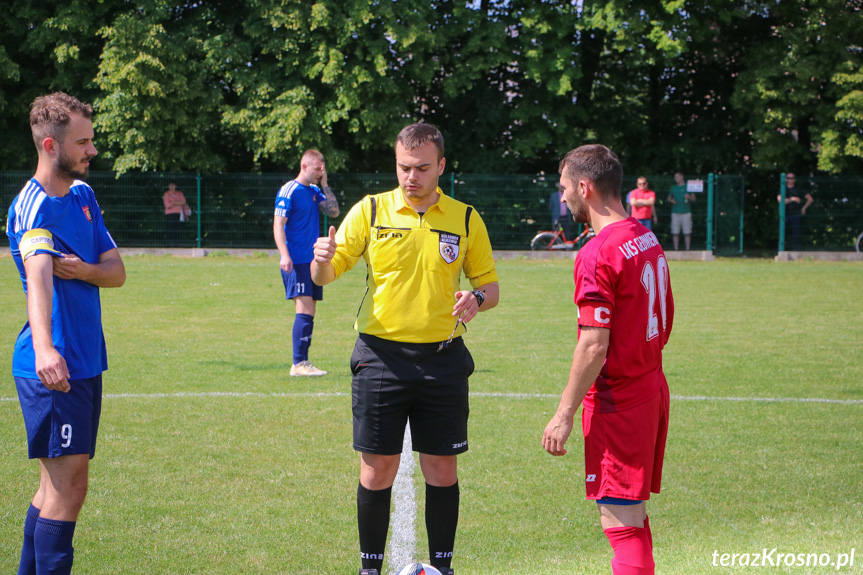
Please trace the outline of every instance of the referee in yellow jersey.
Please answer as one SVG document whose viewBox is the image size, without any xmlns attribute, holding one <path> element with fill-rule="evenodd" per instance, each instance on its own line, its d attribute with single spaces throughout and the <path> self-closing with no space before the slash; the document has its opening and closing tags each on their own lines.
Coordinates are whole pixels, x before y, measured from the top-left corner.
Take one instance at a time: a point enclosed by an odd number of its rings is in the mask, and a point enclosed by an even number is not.
<svg viewBox="0 0 863 575">
<path fill-rule="evenodd" d="M 328 235 L 317 240 L 311 270 L 313 281 L 320 286 L 334 281 L 363 257 L 367 266 L 367 287 L 354 327 L 360 333 L 351 358 L 353 409 L 353 445 L 360 454 L 360 479 L 357 494 L 359 536 L 362 565 L 359 575 L 377 575 L 381 572 L 389 523 L 391 492 L 398 469 L 406 424 L 409 420 L 413 449 L 420 453 L 420 464 L 426 483 L 426 523 L 431 564 L 445 575 L 452 574 L 451 564 L 458 519 L 459 498 L 457 454 L 467 451 L 468 379 L 475 365 L 461 338 L 466 326 L 478 313 L 495 307 L 499 298 L 498 279 L 487 229 L 476 209 L 443 195 L 437 182 L 445 167 L 443 135 L 431 124 L 419 123 L 405 127 L 396 138 L 395 151 L 399 188 L 364 198 L 352 208 L 337 231 L 331 226 Z M 459 290 L 462 271 L 475 290 Z"/>
</svg>

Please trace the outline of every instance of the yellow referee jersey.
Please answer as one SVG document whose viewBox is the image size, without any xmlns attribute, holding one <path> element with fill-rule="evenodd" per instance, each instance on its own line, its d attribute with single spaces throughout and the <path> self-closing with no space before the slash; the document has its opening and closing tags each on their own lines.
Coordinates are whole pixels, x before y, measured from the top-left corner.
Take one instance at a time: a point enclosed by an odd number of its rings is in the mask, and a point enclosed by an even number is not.
<svg viewBox="0 0 863 575">
<path fill-rule="evenodd" d="M 359 332 L 394 341 L 412 343 L 432 343 L 446 340 L 452 332 L 456 321 L 452 314 L 462 271 L 475 289 L 498 280 L 490 242 L 486 227 L 479 214 L 469 206 L 446 196 L 438 189 L 439 199 L 422 217 L 405 202 L 400 187 L 388 192 L 366 197 L 353 206 L 336 233 L 337 251 L 332 261 L 336 278 L 353 267 L 361 256 L 367 263 L 367 288 L 354 326 Z M 455 336 L 463 334 L 466 328 L 461 324 Z"/>
</svg>

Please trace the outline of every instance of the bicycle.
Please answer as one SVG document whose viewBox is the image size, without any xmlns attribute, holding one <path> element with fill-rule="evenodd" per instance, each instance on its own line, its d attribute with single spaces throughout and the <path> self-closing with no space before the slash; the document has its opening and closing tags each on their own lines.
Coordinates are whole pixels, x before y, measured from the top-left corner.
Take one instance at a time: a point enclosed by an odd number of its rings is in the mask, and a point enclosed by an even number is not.
<svg viewBox="0 0 863 575">
<path fill-rule="evenodd" d="M 860 253 L 861 251 L 861 247 L 863 247 L 863 232 L 862 232 L 857 236 L 855 246 L 856 252 Z"/>
<path fill-rule="evenodd" d="M 578 250 L 591 238 L 595 235 L 592 229 L 588 226 L 573 240 L 567 239 L 564 233 L 562 225 L 555 231 L 541 231 L 535 235 L 530 244 L 533 251 L 540 250 Z"/>
</svg>

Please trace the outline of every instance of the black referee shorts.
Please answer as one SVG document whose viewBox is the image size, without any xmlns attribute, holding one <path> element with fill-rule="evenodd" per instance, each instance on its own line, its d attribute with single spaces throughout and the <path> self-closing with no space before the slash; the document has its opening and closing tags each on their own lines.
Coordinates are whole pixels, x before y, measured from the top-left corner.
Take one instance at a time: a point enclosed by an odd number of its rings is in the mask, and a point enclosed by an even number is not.
<svg viewBox="0 0 863 575">
<path fill-rule="evenodd" d="M 360 333 L 351 358 L 353 415 L 353 448 L 360 452 L 385 455 L 396 455 L 402 452 L 405 427 L 409 420 L 414 451 L 432 455 L 455 455 L 468 450 L 467 425 L 469 412 L 468 391 L 468 377 L 474 372 L 474 362 L 462 339 L 456 337 L 445 350 L 438 352 L 439 343 L 423 344 L 399 343 Z"/>
</svg>

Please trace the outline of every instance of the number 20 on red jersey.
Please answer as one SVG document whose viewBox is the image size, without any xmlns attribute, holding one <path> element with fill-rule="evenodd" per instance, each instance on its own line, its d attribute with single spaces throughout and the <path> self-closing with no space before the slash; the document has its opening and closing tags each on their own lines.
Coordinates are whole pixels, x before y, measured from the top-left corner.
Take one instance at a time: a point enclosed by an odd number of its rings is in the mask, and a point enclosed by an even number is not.
<svg viewBox="0 0 863 575">
<path fill-rule="evenodd" d="M 661 320 L 663 332 L 667 331 L 668 295 L 670 280 L 668 265 L 664 254 L 660 254 L 655 263 L 650 261 L 645 262 L 641 275 L 641 283 L 649 297 L 646 340 L 649 341 L 659 336 L 659 324 Z"/>
</svg>

